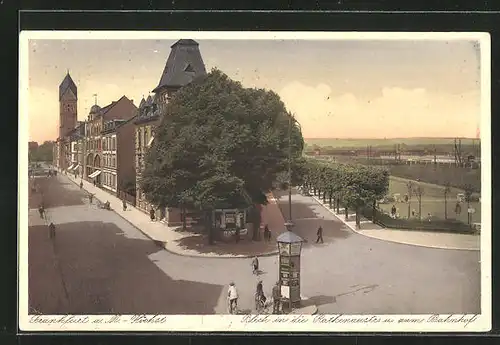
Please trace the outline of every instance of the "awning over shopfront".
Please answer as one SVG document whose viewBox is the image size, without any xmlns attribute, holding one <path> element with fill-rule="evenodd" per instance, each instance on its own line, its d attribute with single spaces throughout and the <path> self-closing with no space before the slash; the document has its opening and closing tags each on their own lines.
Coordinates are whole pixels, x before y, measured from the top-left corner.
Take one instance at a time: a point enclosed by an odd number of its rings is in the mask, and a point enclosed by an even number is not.
<svg viewBox="0 0 500 345">
<path fill-rule="evenodd" d="M 76 164 L 72 164 L 71 166 L 67 168 L 68 171 L 72 170 Z"/>
<path fill-rule="evenodd" d="M 93 178 L 92 179 L 96 177 L 101 174 L 101 170 L 98 170 L 94 171 L 90 176 L 89 174 L 89 178 Z"/>
<path fill-rule="evenodd" d="M 148 142 L 147 146 L 150 147 L 154 139 L 154 136 L 152 136 Z"/>
<path fill-rule="evenodd" d="M 81 164 L 77 164 L 77 163 L 73 165 L 69 170 L 76 170 L 80 165 Z"/>
</svg>

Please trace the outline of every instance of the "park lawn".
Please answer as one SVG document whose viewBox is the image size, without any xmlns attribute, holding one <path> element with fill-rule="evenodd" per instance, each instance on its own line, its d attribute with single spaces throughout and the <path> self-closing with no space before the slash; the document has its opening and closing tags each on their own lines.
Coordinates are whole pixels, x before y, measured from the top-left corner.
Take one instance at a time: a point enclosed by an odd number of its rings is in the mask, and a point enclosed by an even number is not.
<svg viewBox="0 0 500 345">
<path fill-rule="evenodd" d="M 421 183 L 424 193 L 422 197 L 422 219 L 426 218 L 428 213 L 437 218 L 444 219 L 444 187 L 426 183 Z M 447 211 L 449 220 L 455 218 L 467 223 L 467 207 L 466 203 L 461 203 L 462 213 L 457 217 L 454 211 L 458 193 L 463 193 L 462 189 L 452 188 L 448 194 Z M 391 176 L 389 184 L 389 196 L 399 192 L 402 199 L 407 192 L 406 183 L 409 180 Z M 472 216 L 472 223 L 479 223 L 481 219 L 481 204 L 478 202 L 471 202 L 470 205 L 476 211 Z M 406 218 L 408 213 L 408 206 L 405 202 L 400 202 L 395 204 L 398 212 L 402 218 Z M 410 212 L 413 210 L 418 213 L 418 199 L 413 195 L 410 206 Z M 389 212 L 393 203 L 379 205 L 382 210 Z"/>
</svg>

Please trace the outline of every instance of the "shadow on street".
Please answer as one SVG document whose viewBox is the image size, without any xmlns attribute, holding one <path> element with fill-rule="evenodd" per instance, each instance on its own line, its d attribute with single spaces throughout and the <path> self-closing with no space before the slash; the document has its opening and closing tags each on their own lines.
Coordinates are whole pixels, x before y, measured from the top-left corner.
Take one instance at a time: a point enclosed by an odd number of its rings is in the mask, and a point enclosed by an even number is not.
<svg viewBox="0 0 500 345">
<path fill-rule="evenodd" d="M 34 226 L 29 228 L 29 297 L 30 313 L 55 314 L 212 314 L 224 286 L 196 282 L 171 279 L 149 259 L 148 255 L 156 252 L 160 249 L 149 240 L 127 238 L 117 226 L 111 223 L 95 222 L 77 222 L 58 225 L 56 236 L 54 243 L 49 240 L 46 226 Z"/>
</svg>

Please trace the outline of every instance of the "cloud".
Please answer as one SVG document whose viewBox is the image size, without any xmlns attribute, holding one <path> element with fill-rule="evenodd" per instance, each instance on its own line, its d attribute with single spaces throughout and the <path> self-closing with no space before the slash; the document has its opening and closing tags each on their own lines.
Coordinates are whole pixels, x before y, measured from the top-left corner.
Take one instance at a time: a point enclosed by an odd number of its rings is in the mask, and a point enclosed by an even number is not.
<svg viewBox="0 0 500 345">
<path fill-rule="evenodd" d="M 337 94 L 326 84 L 319 84 L 315 86 L 306 85 L 295 81 L 283 87 L 279 94 L 289 110 L 294 112 L 302 127 L 305 137 L 393 137 L 416 136 L 474 136 L 480 115 L 479 98 L 479 92 L 471 92 L 460 94 L 441 93 L 431 94 L 424 88 L 408 89 L 396 87 L 389 87 L 381 89 L 379 96 L 372 98 L 365 98 L 351 93 Z"/>
</svg>

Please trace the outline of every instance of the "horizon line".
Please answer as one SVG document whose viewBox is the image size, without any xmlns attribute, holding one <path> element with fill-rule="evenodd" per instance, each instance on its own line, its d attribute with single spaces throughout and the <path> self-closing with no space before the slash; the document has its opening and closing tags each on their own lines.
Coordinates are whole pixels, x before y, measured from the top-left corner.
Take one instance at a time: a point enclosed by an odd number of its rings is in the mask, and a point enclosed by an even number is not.
<svg viewBox="0 0 500 345">
<path fill-rule="evenodd" d="M 454 136 L 432 137 L 425 137 L 415 136 L 411 136 L 409 137 L 386 137 L 382 138 L 372 137 L 321 137 L 304 137 L 304 140 L 317 139 L 327 139 L 350 140 L 384 140 L 405 139 L 473 139 L 477 140 L 481 138 L 458 136 Z"/>
</svg>

